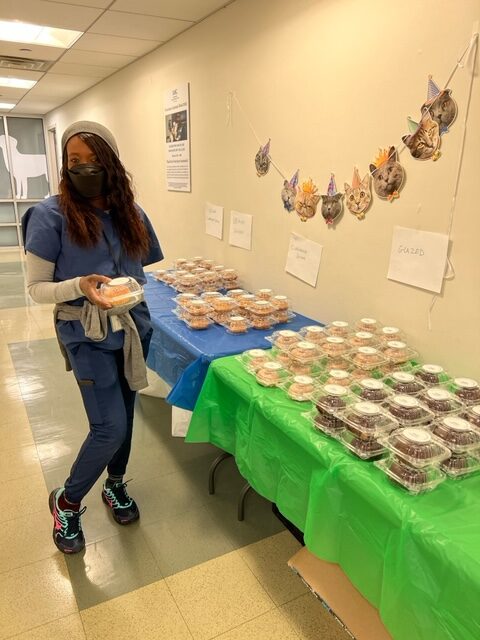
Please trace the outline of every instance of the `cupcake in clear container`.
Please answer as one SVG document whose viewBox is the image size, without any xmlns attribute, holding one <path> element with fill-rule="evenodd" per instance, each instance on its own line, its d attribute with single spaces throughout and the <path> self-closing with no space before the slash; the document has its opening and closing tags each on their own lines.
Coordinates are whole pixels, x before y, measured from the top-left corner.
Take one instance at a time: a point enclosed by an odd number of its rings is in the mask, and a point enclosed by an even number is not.
<svg viewBox="0 0 480 640">
<path fill-rule="evenodd" d="M 309 401 L 312 394 L 315 389 L 314 381 L 312 377 L 305 375 L 299 375 L 287 380 L 282 386 L 288 397 L 299 402 L 304 402 Z"/>
<path fill-rule="evenodd" d="M 374 347 L 378 343 L 378 339 L 373 333 L 365 331 L 359 331 L 349 336 L 347 339 L 348 344 L 353 348 L 364 347 Z"/>
<path fill-rule="evenodd" d="M 364 377 L 353 383 L 350 388 L 351 392 L 358 396 L 359 399 L 370 402 L 377 403 L 383 403 L 392 393 L 389 388 L 380 380 L 368 377 Z"/>
<path fill-rule="evenodd" d="M 383 354 L 375 348 L 366 346 L 367 347 L 359 347 L 355 350 L 349 353 L 348 360 L 356 367 L 368 371 L 379 368 L 385 364 L 386 360 Z"/>
<path fill-rule="evenodd" d="M 280 385 L 288 376 L 288 374 L 281 364 L 276 362 L 267 362 L 256 370 L 255 376 L 258 383 L 266 387 L 274 387 Z"/>
<path fill-rule="evenodd" d="M 468 405 L 462 414 L 461 417 L 467 420 L 476 427 L 480 428 L 480 404 L 477 405 L 469 406 Z"/>
<path fill-rule="evenodd" d="M 455 454 L 462 454 L 470 451 L 480 450 L 480 430 L 476 429 L 473 425 L 466 420 L 459 417 L 450 416 L 441 419 L 433 425 L 432 432 L 436 437 L 441 439 L 445 445 Z"/>
<path fill-rule="evenodd" d="M 144 300 L 144 296 L 143 287 L 132 277 L 127 276 L 125 277 L 119 277 L 112 279 L 107 283 L 103 283 L 100 288 L 100 293 L 113 307 L 106 312 L 110 315 L 114 315 L 125 312 L 132 308 Z"/>
<path fill-rule="evenodd" d="M 391 363 L 395 365 L 405 363 L 418 355 L 416 351 L 409 347 L 408 347 L 406 343 L 402 341 L 388 341 L 383 350 L 384 357 Z"/>
<path fill-rule="evenodd" d="M 214 311 L 222 313 L 235 311 L 237 305 L 235 300 L 227 296 L 218 296 L 220 297 L 211 298 L 209 302 Z"/>
<path fill-rule="evenodd" d="M 262 288 L 255 291 L 255 295 L 256 295 L 258 299 L 266 300 L 270 300 L 272 298 L 273 294 L 273 290 L 269 288 Z"/>
<path fill-rule="evenodd" d="M 348 322 L 342 321 L 334 321 L 326 326 L 325 329 L 326 333 L 331 336 L 336 336 L 344 338 L 348 336 L 350 332 L 350 327 Z"/>
<path fill-rule="evenodd" d="M 451 450 L 443 444 L 441 440 L 435 438 L 428 429 L 420 427 L 405 427 L 397 430 L 380 440 L 385 447 L 413 467 L 420 468 L 437 464 L 445 460 L 451 456 Z"/>
<path fill-rule="evenodd" d="M 413 467 L 397 456 L 392 455 L 384 459 L 374 462 L 374 465 L 382 471 L 396 484 L 400 485 L 414 495 L 432 490 L 445 480 L 446 476 L 437 466 L 433 466 L 421 468 Z"/>
<path fill-rule="evenodd" d="M 189 314 L 193 316 L 208 315 L 212 312 L 212 308 L 205 300 L 199 299 L 197 300 L 193 300 L 189 302 L 187 307 Z"/>
<path fill-rule="evenodd" d="M 244 367 L 246 369 L 250 372 L 256 372 L 260 368 L 266 363 L 272 361 L 271 352 L 261 349 L 251 349 L 244 352 L 238 356 L 239 360 Z"/>
<path fill-rule="evenodd" d="M 459 378 L 455 378 L 448 384 L 454 394 L 463 402 L 468 405 L 474 405 L 480 403 L 480 388 L 479 384 L 475 379 L 461 377 Z"/>
<path fill-rule="evenodd" d="M 371 440 L 388 434 L 399 427 L 398 421 L 393 418 L 377 404 L 370 402 L 361 401 L 350 404 L 342 414 L 342 419 L 346 425 L 347 429 L 359 439 L 367 440 Z"/>
<path fill-rule="evenodd" d="M 350 372 L 344 369 L 339 369 L 331 368 L 323 374 L 322 379 L 323 384 L 331 384 L 343 386 L 348 388 L 352 383 L 352 378 Z"/>
<path fill-rule="evenodd" d="M 430 386 L 435 386 L 447 382 L 450 378 L 442 366 L 434 364 L 426 364 L 418 366 L 414 370 L 414 376 L 424 384 Z"/>
<path fill-rule="evenodd" d="M 425 403 L 434 413 L 436 416 L 442 416 L 459 413 L 463 409 L 464 405 L 456 396 L 444 388 L 440 387 L 431 387 L 417 395 L 418 399 Z"/>
<path fill-rule="evenodd" d="M 328 335 L 325 331 L 324 327 L 316 325 L 310 325 L 302 328 L 299 332 L 303 337 L 304 340 L 318 344 L 322 344 L 326 339 Z"/>
<path fill-rule="evenodd" d="M 377 440 L 373 438 L 362 438 L 357 436 L 348 428 L 341 432 L 339 440 L 343 445 L 358 457 L 364 460 L 377 459 L 385 452 L 385 447 Z"/>
<path fill-rule="evenodd" d="M 399 328 L 394 326 L 383 326 L 378 333 L 379 340 L 386 344 L 390 341 L 400 341 L 405 342 L 405 335 L 403 331 Z"/>
<path fill-rule="evenodd" d="M 225 324 L 223 325 L 228 332 L 229 333 L 234 335 L 246 333 L 251 326 L 251 324 L 248 319 L 242 316 L 238 315 L 231 315 Z"/>
<path fill-rule="evenodd" d="M 431 422 L 435 418 L 434 413 L 414 396 L 401 394 L 394 394 L 387 399 L 385 403 L 386 408 L 392 416 L 398 420 L 402 425 L 419 425 Z"/>
<path fill-rule="evenodd" d="M 213 324 L 211 319 L 206 315 L 192 315 L 187 313 L 183 315 L 183 319 L 188 327 L 193 330 L 204 330 L 209 328 Z"/>
<path fill-rule="evenodd" d="M 440 468 L 449 476 L 453 478 L 462 478 L 466 476 L 480 471 L 480 455 L 478 453 L 466 454 L 454 454 L 449 458 L 440 464 Z"/>
<path fill-rule="evenodd" d="M 380 324 L 376 319 L 367 317 L 366 318 L 362 318 L 358 321 L 357 321 L 355 325 L 355 329 L 359 332 L 368 332 L 373 334 L 378 332 L 382 328 Z"/>
<path fill-rule="evenodd" d="M 412 374 L 407 372 L 400 371 L 396 371 L 384 377 L 384 383 L 391 388 L 394 392 L 398 394 L 417 395 L 426 389 L 425 385 Z"/>
<path fill-rule="evenodd" d="M 277 331 L 274 331 L 271 336 L 267 337 L 267 338 L 273 345 L 279 349 L 284 350 L 288 350 L 292 346 L 302 340 L 302 337 L 296 332 L 289 330 L 281 330 Z"/>
</svg>

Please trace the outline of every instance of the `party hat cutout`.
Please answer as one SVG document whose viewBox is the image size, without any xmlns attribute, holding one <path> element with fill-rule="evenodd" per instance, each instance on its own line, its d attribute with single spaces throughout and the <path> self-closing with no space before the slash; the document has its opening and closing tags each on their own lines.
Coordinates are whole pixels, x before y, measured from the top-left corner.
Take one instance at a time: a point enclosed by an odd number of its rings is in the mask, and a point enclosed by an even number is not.
<svg viewBox="0 0 480 640">
<path fill-rule="evenodd" d="M 293 188 L 297 187 L 299 175 L 299 171 L 297 168 L 297 170 L 290 180 L 289 185 Z"/>
<path fill-rule="evenodd" d="M 352 181 L 352 186 L 351 184 L 352 189 L 356 189 L 359 188 L 361 180 L 360 181 L 360 177 L 357 166 L 356 168 L 355 166 Z"/>
<path fill-rule="evenodd" d="M 268 156 L 270 152 L 270 146 L 271 140 L 270 138 L 263 148 L 261 148 L 261 153 L 266 156 Z"/>
<path fill-rule="evenodd" d="M 432 76 L 430 74 L 428 78 L 427 97 L 427 103 L 428 103 L 434 100 L 441 92 L 440 88 L 439 88 L 433 80 Z"/>
<path fill-rule="evenodd" d="M 337 193 L 334 175 L 332 172 L 328 187 L 327 194 L 329 196 L 333 196 Z"/>
<path fill-rule="evenodd" d="M 414 134 L 417 130 L 419 126 L 419 123 L 415 122 L 409 115 L 407 118 L 408 127 L 411 134 Z"/>
</svg>

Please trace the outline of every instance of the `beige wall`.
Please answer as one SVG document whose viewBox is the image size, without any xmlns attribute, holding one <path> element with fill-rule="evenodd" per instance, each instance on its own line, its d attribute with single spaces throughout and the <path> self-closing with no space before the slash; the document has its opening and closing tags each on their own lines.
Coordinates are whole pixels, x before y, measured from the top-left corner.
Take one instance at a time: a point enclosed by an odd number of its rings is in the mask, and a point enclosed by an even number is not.
<svg viewBox="0 0 480 640">
<path fill-rule="evenodd" d="M 234 4 L 47 116 L 47 125 L 56 124 L 58 133 L 76 119 L 96 119 L 110 127 L 117 137 L 123 161 L 135 178 L 139 201 L 153 219 L 169 263 L 176 256 L 202 254 L 239 268 L 247 287 L 271 286 L 291 296 L 296 309 L 323 321 L 373 316 L 385 323 L 400 325 L 427 361 L 441 363 L 455 374 L 480 378 L 480 284 L 478 188 L 480 179 L 480 94 L 478 76 L 475 80 L 457 206 L 452 232 L 451 257 L 457 277 L 446 283 L 432 313 L 432 331 L 427 329 L 427 316 L 432 297 L 431 293 L 386 280 L 393 226 L 400 225 L 443 233 L 447 231 L 469 81 L 468 68 L 458 71 L 451 85 L 460 108 L 458 120 L 443 139 L 442 156 L 438 162 L 415 162 L 406 151 L 401 157 L 408 178 L 399 200 L 390 203 L 376 199 L 364 222 L 359 222 L 347 211 L 335 229 L 328 229 L 319 214 L 307 224 L 284 212 L 279 195 L 283 181 L 273 169 L 262 180 L 256 177 L 253 161 L 258 145 L 238 109 L 234 109 L 233 126 L 226 128 L 226 96 L 233 89 L 262 139 L 272 138 L 272 156 L 289 177 L 299 167 L 303 178 L 312 177 L 323 193 L 333 170 L 340 191 L 351 180 L 354 163 L 364 175 L 379 147 L 399 143 L 401 135 L 407 133 L 406 115 L 417 117 L 426 93 L 426 78 L 431 72 L 439 85 L 445 82 L 480 17 L 480 0 L 409 0 L 399 3 L 374 0 L 239 0 Z M 185 81 L 191 82 L 192 194 L 170 193 L 165 190 L 163 91 Z M 225 207 L 225 235 L 228 239 L 230 209 L 253 214 L 253 251 L 244 251 L 205 235 L 203 209 L 206 200 Z M 325 247 L 316 289 L 284 273 L 290 231 L 299 232 Z"/>
</svg>

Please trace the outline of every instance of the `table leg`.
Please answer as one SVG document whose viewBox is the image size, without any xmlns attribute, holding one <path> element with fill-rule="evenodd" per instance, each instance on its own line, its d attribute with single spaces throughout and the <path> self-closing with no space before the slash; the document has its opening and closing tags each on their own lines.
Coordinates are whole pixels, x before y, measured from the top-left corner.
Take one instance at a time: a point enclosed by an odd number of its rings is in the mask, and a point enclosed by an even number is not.
<svg viewBox="0 0 480 640">
<path fill-rule="evenodd" d="M 250 484 L 247 482 L 242 489 L 240 493 L 238 501 L 237 518 L 240 522 L 244 520 L 245 504 L 245 500 L 248 493 L 252 488 Z"/>
<path fill-rule="evenodd" d="M 209 494 L 212 495 L 215 493 L 215 473 L 218 466 L 222 461 L 232 456 L 232 454 L 226 452 L 222 452 L 219 456 L 218 455 L 212 463 L 209 470 L 208 487 Z"/>
</svg>

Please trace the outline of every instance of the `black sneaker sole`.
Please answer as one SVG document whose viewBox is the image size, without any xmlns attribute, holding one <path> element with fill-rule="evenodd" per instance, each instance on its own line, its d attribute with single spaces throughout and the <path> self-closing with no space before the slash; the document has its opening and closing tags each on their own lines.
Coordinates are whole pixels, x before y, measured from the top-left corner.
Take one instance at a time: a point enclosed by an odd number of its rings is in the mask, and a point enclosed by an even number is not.
<svg viewBox="0 0 480 640">
<path fill-rule="evenodd" d="M 113 518 L 117 524 L 124 526 L 131 524 L 139 520 L 140 516 L 138 508 L 136 514 L 132 517 L 127 519 L 123 519 L 115 513 L 114 509 L 110 505 L 103 491 L 102 492 L 102 499 L 104 503 L 108 508 L 111 513 Z"/>
<path fill-rule="evenodd" d="M 85 544 L 81 547 L 79 549 L 73 550 L 67 547 L 60 546 L 56 539 L 55 534 L 55 527 L 52 534 L 52 538 L 55 545 L 59 551 L 67 555 L 71 555 L 79 553 L 85 550 Z M 53 517 L 55 495 L 59 488 L 56 488 L 50 493 L 49 498 L 49 506 L 50 512 Z"/>
</svg>

